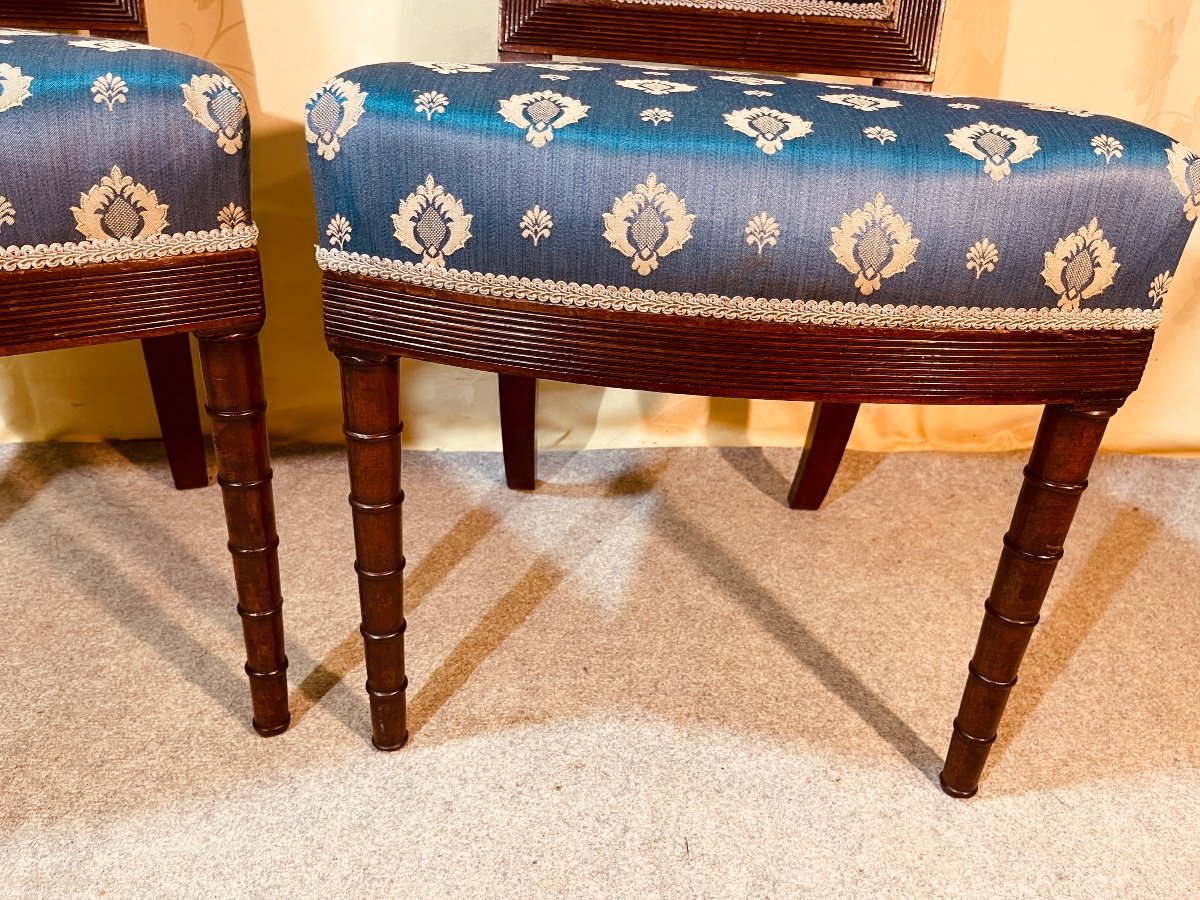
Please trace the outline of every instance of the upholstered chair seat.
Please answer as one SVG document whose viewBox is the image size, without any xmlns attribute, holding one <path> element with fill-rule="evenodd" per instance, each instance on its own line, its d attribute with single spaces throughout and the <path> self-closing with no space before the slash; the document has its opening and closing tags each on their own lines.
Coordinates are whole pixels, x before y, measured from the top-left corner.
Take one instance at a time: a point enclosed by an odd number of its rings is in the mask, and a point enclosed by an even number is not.
<svg viewBox="0 0 1200 900">
<path fill-rule="evenodd" d="M 250 220 L 249 171 L 247 106 L 234 83 L 217 67 L 207 61 L 122 40 L 0 29 L 0 249 L 0 270 L 9 271 L 160 258 L 254 247 L 257 232 Z"/>
<path fill-rule="evenodd" d="M 671 315 L 850 327 L 1056 330 L 1153 328 L 1200 199 L 1200 160 L 1163 134 L 1119 119 L 1030 104 L 934 95 L 723 71 L 605 63 L 378 64 L 349 71 L 318 89 L 308 104 L 308 127 L 323 244 L 317 255 L 322 268 L 477 296 Z"/>
</svg>

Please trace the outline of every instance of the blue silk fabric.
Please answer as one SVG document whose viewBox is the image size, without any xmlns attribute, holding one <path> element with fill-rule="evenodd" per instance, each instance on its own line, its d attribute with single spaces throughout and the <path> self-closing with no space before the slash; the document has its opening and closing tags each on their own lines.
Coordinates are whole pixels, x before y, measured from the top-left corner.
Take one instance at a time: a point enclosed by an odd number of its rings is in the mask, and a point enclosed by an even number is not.
<svg viewBox="0 0 1200 900">
<path fill-rule="evenodd" d="M 548 63 L 398 64 L 364 66 L 332 79 L 311 96 L 306 119 L 321 238 L 317 261 L 326 269 L 490 297 L 669 314 L 847 326 L 1066 330 L 1153 328 L 1200 205 L 1200 159 L 1164 134 L 1119 119 L 1031 104 L 951 97 L 764 75 L 649 65 Z"/>
<path fill-rule="evenodd" d="M 235 85 L 218 67 L 200 59 L 119 40 L 0 29 L 0 271 L 157 257 L 251 246 L 257 232 L 250 223 L 248 124 L 245 101 Z"/>
</svg>

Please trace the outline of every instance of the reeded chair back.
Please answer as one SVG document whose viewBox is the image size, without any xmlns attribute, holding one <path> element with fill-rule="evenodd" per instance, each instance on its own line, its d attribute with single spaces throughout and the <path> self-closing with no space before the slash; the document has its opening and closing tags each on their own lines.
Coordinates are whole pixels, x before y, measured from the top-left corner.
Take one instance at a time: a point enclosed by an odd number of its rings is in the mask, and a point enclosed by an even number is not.
<svg viewBox="0 0 1200 900">
<path fill-rule="evenodd" d="M 172 475 L 178 488 L 199 488 L 210 482 L 196 398 L 189 335 L 197 336 L 236 575 L 256 728 L 262 735 L 280 734 L 289 722 L 275 530 L 258 336 L 265 317 L 257 237 L 249 212 L 249 127 L 245 103 L 234 82 L 209 62 L 148 47 L 144 0 L 0 0 L 0 293 L 0 356 L 134 339 L 141 341 Z M 26 138 L 47 148 L 35 158 L 20 141 Z"/>
<path fill-rule="evenodd" d="M 534 488 L 536 379 L 721 397 L 807 400 L 817 403 L 789 505 L 816 510 L 826 495 L 861 403 L 1034 404 L 1046 406 L 989 598 L 941 779 L 946 793 L 967 798 L 977 786 L 1107 422 L 1141 380 L 1168 287 L 1200 206 L 1200 158 L 1169 137 L 1131 122 L 1038 104 L 930 95 L 943 9 L 941 0 L 500 0 L 500 63 L 398 63 L 359 67 L 330 80 L 308 100 L 307 127 L 319 219 L 326 337 L 341 366 L 373 737 L 376 747 L 394 750 L 405 743 L 398 357 L 408 357 L 498 372 L 506 474 L 510 487 Z M 799 73 L 871 78 L 863 87 L 796 79 Z M 554 53 L 583 57 L 583 62 L 552 62 Z"/>
</svg>

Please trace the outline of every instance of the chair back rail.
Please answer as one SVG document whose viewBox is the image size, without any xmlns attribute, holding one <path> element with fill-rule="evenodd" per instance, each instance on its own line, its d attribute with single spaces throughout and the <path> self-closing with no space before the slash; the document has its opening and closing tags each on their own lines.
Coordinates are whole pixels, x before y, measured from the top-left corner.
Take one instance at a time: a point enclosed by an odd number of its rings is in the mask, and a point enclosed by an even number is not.
<svg viewBox="0 0 1200 900">
<path fill-rule="evenodd" d="M 0 0 L 0 26 L 63 31 L 85 30 L 94 35 L 140 41 L 147 41 L 147 30 L 144 0 Z"/>
<path fill-rule="evenodd" d="M 555 54 L 610 59 L 622 59 L 778 72 L 862 77 L 905 83 L 933 81 L 945 0 L 500 0 L 499 48 L 502 53 Z"/>
</svg>

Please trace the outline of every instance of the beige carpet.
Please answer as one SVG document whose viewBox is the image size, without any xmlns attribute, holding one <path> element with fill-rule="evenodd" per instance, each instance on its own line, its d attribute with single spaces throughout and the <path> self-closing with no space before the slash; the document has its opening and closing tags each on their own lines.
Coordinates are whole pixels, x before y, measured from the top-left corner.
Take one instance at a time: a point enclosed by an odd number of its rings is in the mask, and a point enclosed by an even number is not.
<svg viewBox="0 0 1200 900">
<path fill-rule="evenodd" d="M 7 897 L 920 897 L 1185 897 L 1200 891 L 1200 461 L 1105 456 L 1099 462 L 978 799 L 954 802 L 934 785 L 1023 461 L 1019 456 L 850 455 L 823 512 L 793 513 L 781 504 L 797 453 L 783 450 L 658 450 L 544 454 L 537 494 L 507 492 L 496 455 L 411 453 L 406 458 L 412 744 L 390 755 L 369 747 L 343 455 L 336 448 L 278 453 L 275 465 L 295 723 L 287 735 L 264 741 L 250 732 L 242 651 L 217 490 L 175 493 L 157 444 L 0 447 L 0 660 L 0 895 Z"/>
</svg>

